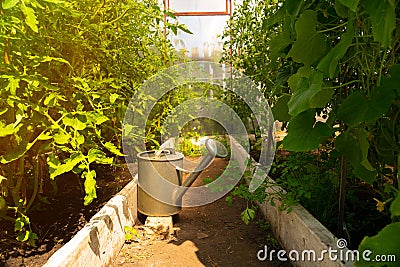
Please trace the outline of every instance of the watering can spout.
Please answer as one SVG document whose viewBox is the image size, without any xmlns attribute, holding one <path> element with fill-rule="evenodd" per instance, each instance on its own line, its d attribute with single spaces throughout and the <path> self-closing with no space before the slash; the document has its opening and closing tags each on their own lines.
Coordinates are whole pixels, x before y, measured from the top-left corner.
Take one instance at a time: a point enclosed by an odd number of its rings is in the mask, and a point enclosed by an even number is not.
<svg viewBox="0 0 400 267">
<path fill-rule="evenodd" d="M 174 192 L 173 197 L 177 202 L 181 202 L 182 198 L 189 188 L 195 181 L 202 171 L 208 167 L 216 156 L 222 158 L 227 156 L 228 154 L 226 147 L 220 142 L 216 140 L 212 139 L 205 139 L 205 145 L 207 149 L 208 153 L 195 168 L 194 171 L 188 171 L 180 167 L 176 167 L 176 171 L 178 176 L 179 181 L 182 181 L 182 172 L 190 173 L 189 177 L 181 184 L 181 187 Z M 181 203 L 176 203 L 179 204 Z"/>
</svg>

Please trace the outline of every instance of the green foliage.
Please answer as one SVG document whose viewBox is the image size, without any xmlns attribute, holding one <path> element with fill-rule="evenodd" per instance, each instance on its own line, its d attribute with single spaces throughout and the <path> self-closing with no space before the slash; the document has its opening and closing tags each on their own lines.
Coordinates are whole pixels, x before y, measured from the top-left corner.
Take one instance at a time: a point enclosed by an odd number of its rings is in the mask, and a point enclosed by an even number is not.
<svg viewBox="0 0 400 267">
<path fill-rule="evenodd" d="M 361 180 L 370 184 L 388 201 L 393 195 L 386 190 L 391 186 L 399 190 L 400 120 L 400 64 L 399 60 L 400 36 L 399 24 L 400 18 L 399 0 L 341 0 L 329 1 L 315 0 L 297 1 L 245 0 L 234 14 L 224 36 L 232 35 L 232 44 L 226 43 L 224 62 L 228 62 L 258 83 L 268 97 L 275 117 L 288 124 L 288 134 L 282 142 L 284 149 L 292 151 L 310 151 L 322 146 L 333 147 L 335 151 L 349 163 L 348 169 Z M 390 245 L 395 235 L 384 235 Z M 327 120 L 316 119 L 315 115 L 327 118 Z"/>
<path fill-rule="evenodd" d="M 139 235 L 137 231 L 134 227 L 130 226 L 124 226 L 125 237 L 125 241 L 129 241 L 128 242 L 132 240 L 134 235 L 135 236 L 138 237 Z"/>
<path fill-rule="evenodd" d="M 177 58 L 171 45 L 164 34 L 164 28 L 169 33 L 185 27 L 176 23 L 175 19 L 169 17 L 163 28 L 164 14 L 156 1 L 76 1 L 40 0 L 22 1 L 6 0 L 1 2 L 0 19 L 0 98 L 0 198 L 6 201 L 7 213 L 0 213 L 0 218 L 23 220 L 37 198 L 45 198 L 40 191 L 44 183 L 51 183 L 46 174 L 48 168 L 50 180 L 70 171 L 80 174 L 84 182 L 85 195 L 84 204 L 89 205 L 96 197 L 96 175 L 93 165 L 98 164 L 116 164 L 120 155 L 122 125 L 127 103 L 143 81 L 160 70 L 172 64 Z M 35 240 L 35 236 L 29 230 L 29 221 L 25 221 L 18 234 L 21 241 Z"/>
<path fill-rule="evenodd" d="M 293 45 L 288 54 L 288 57 L 292 57 L 295 62 L 302 63 L 306 66 L 308 66 L 317 61 L 324 53 L 326 49 L 326 39 L 325 35 L 321 33 L 316 31 L 317 21 L 317 12 L 313 10 L 305 10 L 299 17 L 295 23 L 296 41 Z"/>
<path fill-rule="evenodd" d="M 285 208 L 289 209 L 294 205 L 299 203 L 305 207 L 309 212 L 330 229 L 335 229 L 336 223 L 336 217 L 337 193 L 339 189 L 339 175 L 338 171 L 339 161 L 336 154 L 321 150 L 316 153 L 309 153 L 301 152 L 291 153 L 287 155 L 278 155 L 275 160 L 271 170 L 271 174 L 275 179 L 276 183 L 288 192 L 281 198 L 282 204 L 281 209 Z"/>
<path fill-rule="evenodd" d="M 302 113 L 293 119 L 289 125 L 288 130 L 288 135 L 284 138 L 283 143 L 284 147 L 290 147 L 292 151 L 302 151 L 310 149 L 316 149 L 321 142 L 321 138 L 325 138 L 329 137 L 332 133 L 332 129 L 325 124 L 320 122 L 315 123 L 314 113 L 310 110 Z M 299 142 L 300 139 L 303 142 Z"/>
<path fill-rule="evenodd" d="M 369 137 L 382 127 L 381 120 L 388 120 L 398 126 L 397 113 L 399 109 L 399 93 L 398 85 L 400 76 L 396 75 L 398 68 L 398 45 L 400 36 L 394 26 L 398 18 L 395 8 L 397 1 L 344 1 L 338 0 L 330 2 L 324 1 L 256 1 L 246 0 L 233 16 L 225 35 L 232 34 L 232 54 L 225 53 L 224 61 L 230 62 L 259 84 L 271 101 L 273 113 L 277 119 L 290 123 L 288 134 L 283 143 L 285 149 L 296 151 L 305 151 L 314 149 L 326 142 L 327 137 L 331 136 L 330 142 L 335 141 L 332 135 L 336 131 L 339 135 L 350 136 L 353 127 L 363 128 Z M 373 150 L 381 150 L 375 144 L 380 138 L 368 138 L 367 156 L 372 166 L 367 166 L 367 171 L 371 171 L 383 161 L 380 157 L 373 158 Z M 360 156 L 366 167 L 365 149 L 359 149 L 361 156 L 353 154 L 349 159 L 355 169 L 359 169 Z M 368 182 L 375 181 L 376 173 L 365 176 L 366 171 L 358 171 L 357 175 Z M 316 122 L 312 114 L 324 115 L 330 118 L 325 122 Z M 397 152 L 399 145 L 396 137 L 392 143 Z M 395 151 L 391 156 L 394 162 L 397 155 Z"/>
<path fill-rule="evenodd" d="M 361 243 L 359 247 L 359 251 L 371 250 L 372 254 L 369 257 L 374 260 L 377 255 L 384 256 L 388 256 L 390 255 L 396 257 L 390 261 L 374 262 L 372 266 L 383 266 L 392 267 L 398 266 L 398 260 L 400 256 L 400 248 L 398 244 L 398 238 L 397 238 L 400 234 L 400 222 L 396 222 L 388 225 L 381 230 L 376 236 L 370 237 L 365 237 Z M 356 266 L 371 266 L 371 262 L 367 262 L 361 257 L 360 261 L 356 263 Z M 395 261 L 392 260 L 395 259 Z"/>
<path fill-rule="evenodd" d="M 199 146 L 192 142 L 198 142 L 200 137 L 200 133 L 189 131 L 191 132 L 186 132 L 182 134 L 182 141 L 178 142 L 179 150 L 182 153 L 186 156 L 193 156 L 193 157 L 197 156 L 201 156 L 200 146 Z"/>
</svg>

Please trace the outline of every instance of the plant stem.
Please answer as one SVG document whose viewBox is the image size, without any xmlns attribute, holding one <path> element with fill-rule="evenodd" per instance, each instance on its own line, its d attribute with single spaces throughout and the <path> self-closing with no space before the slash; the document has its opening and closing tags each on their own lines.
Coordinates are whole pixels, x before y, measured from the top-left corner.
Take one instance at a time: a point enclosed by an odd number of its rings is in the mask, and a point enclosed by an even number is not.
<svg viewBox="0 0 400 267">
<path fill-rule="evenodd" d="M 39 182 L 39 156 L 36 156 L 35 158 L 33 174 L 34 182 L 34 187 L 32 195 L 24 211 L 25 212 L 29 210 L 33 203 L 36 198 L 37 192 L 38 194 Z"/>
<path fill-rule="evenodd" d="M 340 181 L 339 196 L 339 203 L 338 222 L 338 226 L 337 231 L 338 237 L 342 237 L 345 236 L 344 228 L 345 214 L 345 206 L 346 186 L 346 177 L 347 169 L 346 164 L 347 166 L 347 161 L 346 157 L 342 154 L 341 163 Z"/>
</svg>

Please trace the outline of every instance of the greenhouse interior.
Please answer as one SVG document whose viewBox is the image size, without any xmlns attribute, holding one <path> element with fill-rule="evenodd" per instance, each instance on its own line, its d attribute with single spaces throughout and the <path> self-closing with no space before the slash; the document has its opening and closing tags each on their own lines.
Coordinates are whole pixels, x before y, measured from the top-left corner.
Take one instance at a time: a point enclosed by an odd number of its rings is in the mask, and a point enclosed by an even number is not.
<svg viewBox="0 0 400 267">
<path fill-rule="evenodd" d="M 73 266 L 194 266 L 346 267 L 400 267 L 400 0 L 101 0 L 0 0 L 0 267 Z"/>
</svg>

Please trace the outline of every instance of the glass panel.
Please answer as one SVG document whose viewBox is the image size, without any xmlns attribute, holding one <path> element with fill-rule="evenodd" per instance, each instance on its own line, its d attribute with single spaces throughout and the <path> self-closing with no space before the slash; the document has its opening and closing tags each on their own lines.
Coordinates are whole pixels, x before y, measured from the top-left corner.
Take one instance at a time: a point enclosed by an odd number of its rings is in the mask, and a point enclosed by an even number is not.
<svg viewBox="0 0 400 267">
<path fill-rule="evenodd" d="M 183 16 L 178 18 L 180 23 L 184 23 L 193 34 L 188 34 L 180 31 L 177 36 L 171 36 L 171 41 L 178 50 L 187 50 L 187 56 L 194 59 L 211 60 L 218 60 L 221 56 L 223 40 L 217 35 L 221 36 L 229 16 L 193 16 L 185 17 Z"/>
<path fill-rule="evenodd" d="M 170 0 L 170 9 L 177 12 L 226 12 L 228 11 L 226 7 L 228 0 Z"/>
</svg>

